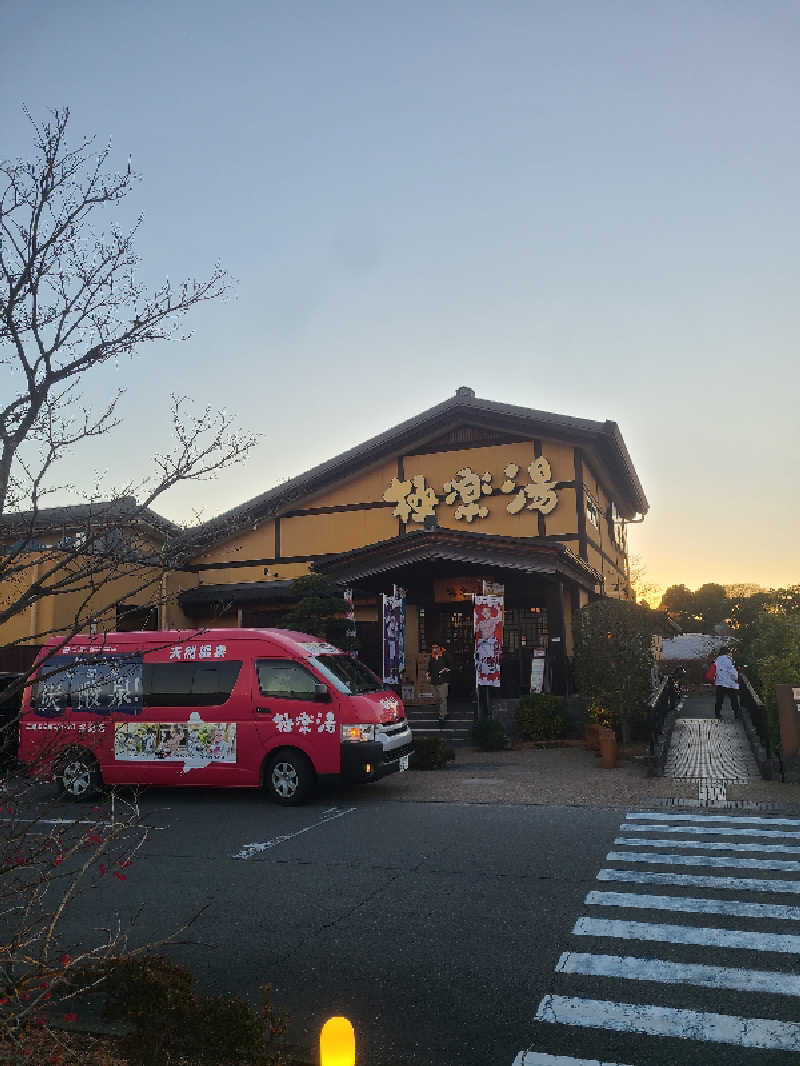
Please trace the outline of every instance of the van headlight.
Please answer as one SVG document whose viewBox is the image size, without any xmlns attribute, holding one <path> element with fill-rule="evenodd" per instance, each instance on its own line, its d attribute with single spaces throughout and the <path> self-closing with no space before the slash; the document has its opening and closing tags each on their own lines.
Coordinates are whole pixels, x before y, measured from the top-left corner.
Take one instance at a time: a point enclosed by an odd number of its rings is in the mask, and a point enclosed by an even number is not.
<svg viewBox="0 0 800 1066">
<path fill-rule="evenodd" d="M 375 737 L 375 728 L 374 724 L 341 724 L 340 729 L 341 741 L 357 742 L 374 741 Z"/>
</svg>

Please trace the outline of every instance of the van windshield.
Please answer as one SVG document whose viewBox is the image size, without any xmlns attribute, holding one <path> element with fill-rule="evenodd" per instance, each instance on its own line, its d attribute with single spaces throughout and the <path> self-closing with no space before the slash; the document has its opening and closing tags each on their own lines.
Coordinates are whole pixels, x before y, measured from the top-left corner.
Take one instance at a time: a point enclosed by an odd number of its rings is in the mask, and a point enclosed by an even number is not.
<svg viewBox="0 0 800 1066">
<path fill-rule="evenodd" d="M 359 694 L 384 690 L 386 686 L 365 666 L 359 660 L 344 654 L 324 654 L 312 658 L 311 662 L 332 682 L 338 690 L 350 694 Z"/>
</svg>

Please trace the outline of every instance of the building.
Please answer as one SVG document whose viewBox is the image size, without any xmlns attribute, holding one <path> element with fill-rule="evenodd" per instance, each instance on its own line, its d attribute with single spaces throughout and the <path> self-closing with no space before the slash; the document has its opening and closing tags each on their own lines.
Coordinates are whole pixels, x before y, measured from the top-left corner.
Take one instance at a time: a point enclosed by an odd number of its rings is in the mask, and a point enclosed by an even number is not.
<svg viewBox="0 0 800 1066">
<path fill-rule="evenodd" d="M 503 687 L 510 696 L 523 689 L 533 648 L 545 649 L 555 677 L 572 651 L 571 614 L 595 596 L 631 597 L 625 523 L 647 512 L 648 504 L 618 426 L 483 400 L 463 386 L 449 399 L 211 521 L 200 530 L 204 548 L 167 575 L 162 626 L 277 625 L 292 596 L 292 579 L 315 569 L 353 591 L 362 659 L 378 669 L 378 597 L 398 586 L 407 592 L 407 671 L 414 678 L 417 658 L 435 640 L 447 643 L 455 669 L 453 693 L 466 696 L 474 684 L 471 594 L 501 585 L 505 596 Z"/>
</svg>

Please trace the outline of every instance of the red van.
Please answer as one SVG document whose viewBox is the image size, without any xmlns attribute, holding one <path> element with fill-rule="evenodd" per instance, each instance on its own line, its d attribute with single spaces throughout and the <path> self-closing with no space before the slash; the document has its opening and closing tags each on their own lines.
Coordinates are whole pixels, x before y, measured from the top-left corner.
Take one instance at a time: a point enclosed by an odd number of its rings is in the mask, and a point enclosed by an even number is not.
<svg viewBox="0 0 800 1066">
<path fill-rule="evenodd" d="M 55 777 L 65 792 L 75 799 L 89 798 L 101 784 L 264 788 L 275 802 L 286 805 L 302 804 L 322 775 L 338 775 L 354 781 L 370 781 L 407 768 L 413 742 L 402 701 L 357 659 L 310 635 L 280 629 L 223 629 L 200 631 L 159 631 L 77 636 L 64 646 L 54 637 L 40 654 L 42 663 L 25 692 L 20 720 L 19 758 L 35 777 Z"/>
</svg>

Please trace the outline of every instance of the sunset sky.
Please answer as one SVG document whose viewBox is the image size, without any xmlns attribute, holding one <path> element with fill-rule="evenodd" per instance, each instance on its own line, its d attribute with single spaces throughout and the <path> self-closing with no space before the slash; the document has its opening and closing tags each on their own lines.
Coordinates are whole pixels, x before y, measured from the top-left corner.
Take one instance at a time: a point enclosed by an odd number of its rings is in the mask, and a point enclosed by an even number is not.
<svg viewBox="0 0 800 1066">
<path fill-rule="evenodd" d="M 792 2 L 540 2 L 260 0 L 140 2 L 32 0 L 0 7 L 1 156 L 27 156 L 32 139 L 23 104 L 38 118 L 50 107 L 71 107 L 73 134 L 112 138 L 115 163 L 123 167 L 130 153 L 142 179 L 121 217 L 145 216 L 138 243 L 145 280 L 205 275 L 219 259 L 237 281 L 233 299 L 199 310 L 190 342 L 145 350 L 134 362 L 104 371 L 86 391 L 97 405 L 119 383 L 127 385 L 123 424 L 102 452 L 86 447 L 68 468 L 71 478 L 88 485 L 98 467 L 109 467 L 108 488 L 146 475 L 153 452 L 167 444 L 169 392 L 182 392 L 235 413 L 239 425 L 263 435 L 247 463 L 208 484 L 189 486 L 161 500 L 160 510 L 179 521 L 198 509 L 206 519 L 470 386 L 479 397 L 619 424 L 649 500 L 650 514 L 629 536 L 653 583 L 754 582 L 773 587 L 800 582 L 798 459 L 800 440 L 800 269 L 800 4 Z"/>
</svg>

